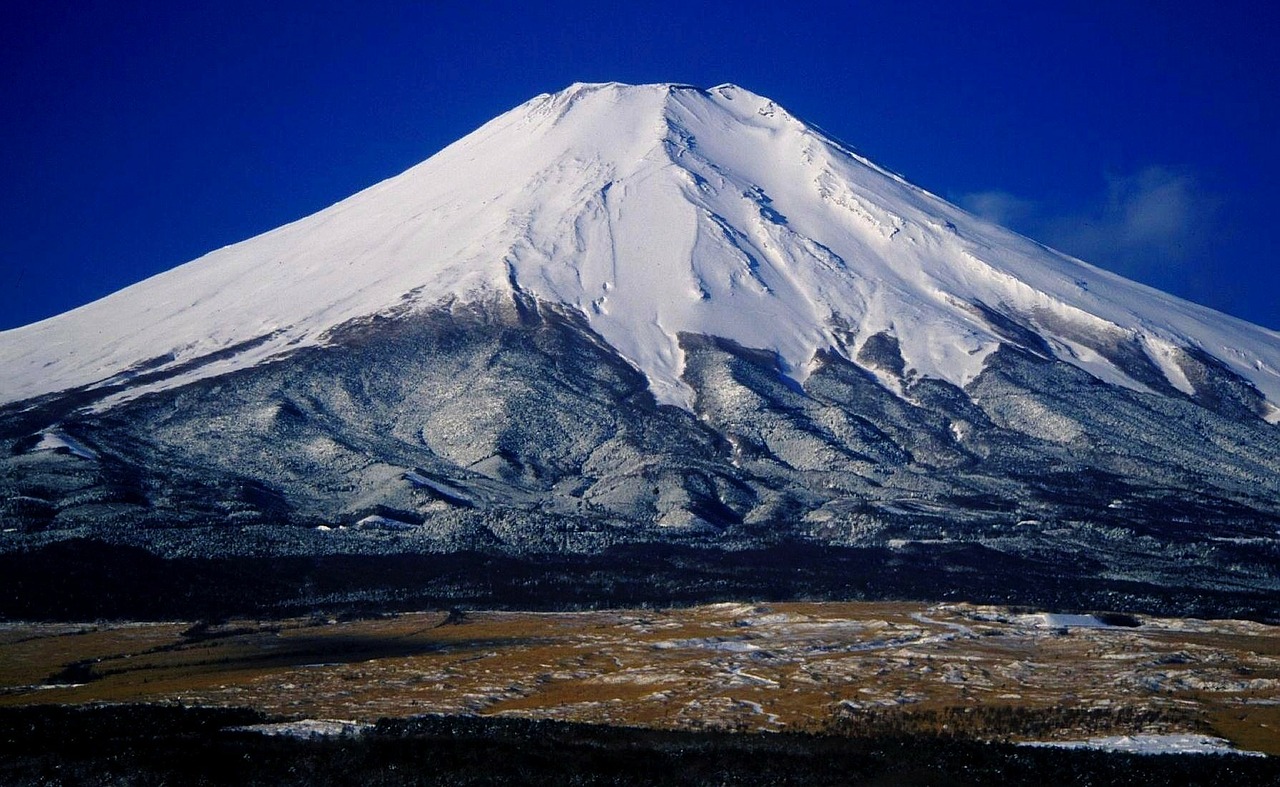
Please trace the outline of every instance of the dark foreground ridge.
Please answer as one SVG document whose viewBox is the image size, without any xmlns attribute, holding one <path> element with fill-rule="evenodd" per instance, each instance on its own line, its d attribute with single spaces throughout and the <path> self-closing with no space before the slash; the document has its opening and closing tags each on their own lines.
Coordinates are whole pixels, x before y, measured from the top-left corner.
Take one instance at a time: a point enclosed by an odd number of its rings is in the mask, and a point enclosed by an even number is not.
<svg viewBox="0 0 1280 787">
<path fill-rule="evenodd" d="M 917 544 L 898 549 L 839 547 L 800 542 L 736 551 L 657 544 L 617 545 L 598 554 L 507 556 L 480 553 L 293 556 L 289 557 L 163 558 L 141 549 L 76 538 L 24 553 L 0 554 L 0 619 L 51 620 L 134 619 L 218 619 L 234 616 L 286 616 L 315 612 L 360 614 L 453 607 L 506 608 L 540 610 L 678 606 L 721 601 L 856 600 L 938 600 L 1024 605 L 1059 611 L 1116 611 L 1168 616 L 1275 621 L 1274 596 L 1253 590 L 1207 592 L 1202 589 L 1094 577 L 1080 561 L 1032 561 L 968 544 Z"/>
<path fill-rule="evenodd" d="M 80 784 L 296 785 L 519 784 L 779 784 L 812 785 L 878 783 L 902 785 L 1047 784 L 1273 785 L 1280 776 L 1280 763 L 1273 758 L 1203 755 L 1150 756 L 1021 747 L 936 737 L 850 737 L 781 733 L 766 734 L 671 732 L 512 719 L 433 717 L 384 721 L 363 735 L 317 739 L 270 737 L 233 728 L 268 720 L 259 714 L 245 710 L 138 706 L 111 706 L 83 708 L 47 707 L 0 709 L 0 783 L 17 785 Z"/>
</svg>

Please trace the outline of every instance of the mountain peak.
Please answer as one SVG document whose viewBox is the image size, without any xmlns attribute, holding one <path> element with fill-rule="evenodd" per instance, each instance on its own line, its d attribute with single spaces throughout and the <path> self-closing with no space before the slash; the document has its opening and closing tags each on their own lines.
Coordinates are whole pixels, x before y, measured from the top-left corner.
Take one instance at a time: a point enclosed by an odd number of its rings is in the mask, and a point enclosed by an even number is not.
<svg viewBox="0 0 1280 787">
<path fill-rule="evenodd" d="M 645 374 L 658 401 L 690 408 L 693 392 L 684 379 L 683 334 L 711 335 L 774 354 L 781 373 L 801 384 L 824 351 L 856 361 L 875 337 L 891 338 L 901 357 L 901 375 L 868 365 L 886 386 L 899 391 L 904 376 L 937 378 L 963 387 L 999 346 L 1013 342 L 1080 367 L 1102 380 L 1143 391 L 1165 386 L 1192 393 L 1185 353 L 1204 353 L 1256 386 L 1272 403 L 1280 402 L 1280 335 L 1122 279 L 982 221 L 885 171 L 787 113 L 771 100 L 729 83 L 706 89 L 671 83 L 633 85 L 583 82 L 521 104 L 413 168 L 312 216 L 206 256 L 64 315 L 0 334 L 0 402 L 125 378 L 140 369 L 171 371 L 159 382 L 131 388 L 116 399 L 261 362 L 304 346 L 324 343 L 334 329 L 352 320 L 431 307 L 442 302 L 508 296 L 513 290 L 581 312 L 593 330 Z"/>
</svg>

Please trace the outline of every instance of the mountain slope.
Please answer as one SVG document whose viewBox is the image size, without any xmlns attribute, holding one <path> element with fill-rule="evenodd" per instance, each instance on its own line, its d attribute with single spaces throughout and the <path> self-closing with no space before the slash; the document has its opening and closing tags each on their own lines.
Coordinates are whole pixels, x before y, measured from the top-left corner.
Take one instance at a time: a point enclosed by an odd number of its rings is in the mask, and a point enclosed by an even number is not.
<svg viewBox="0 0 1280 787">
<path fill-rule="evenodd" d="M 622 544 L 672 544 L 720 553 L 806 542 L 862 550 L 885 572 L 865 586 L 925 569 L 940 593 L 963 596 L 966 587 L 1008 587 L 1013 601 L 1042 581 L 1103 594 L 1140 587 L 1229 596 L 1280 592 L 1280 336 L 1103 272 L 968 215 L 868 162 L 740 87 L 575 85 L 515 108 L 418 166 L 318 214 L 192 262 L 65 315 L 0 335 L 0 551 L 27 550 L 78 536 L 140 546 L 167 556 L 480 551 L 515 556 L 601 553 Z M 818 586 L 850 588 L 838 561 L 805 570 L 836 573 Z"/>
<path fill-rule="evenodd" d="M 1103 380 L 1142 389 L 1171 387 L 1192 394 L 1199 364 L 1187 351 L 1204 352 L 1260 391 L 1256 408 L 1274 421 L 1280 414 L 1280 335 L 1099 271 L 979 220 L 866 162 L 759 96 L 728 84 L 706 91 L 677 86 L 580 85 L 532 100 L 492 121 L 417 167 L 305 219 L 217 252 L 67 314 L 0 334 L 1 402 L 107 381 L 130 371 L 176 372 L 167 385 L 246 366 L 297 347 L 324 343 L 328 331 L 353 319 L 515 290 L 582 311 L 592 329 L 646 374 L 658 401 L 690 407 L 678 334 L 714 335 L 777 353 L 788 377 L 803 383 L 816 351 L 833 350 L 853 360 L 872 335 L 894 335 L 908 371 L 962 385 L 974 378 L 987 355 L 1009 338 L 1007 322 L 1021 323 L 1043 340 L 1043 351 L 1086 369 Z M 183 372 L 183 365 L 216 353 L 217 360 Z"/>
</svg>

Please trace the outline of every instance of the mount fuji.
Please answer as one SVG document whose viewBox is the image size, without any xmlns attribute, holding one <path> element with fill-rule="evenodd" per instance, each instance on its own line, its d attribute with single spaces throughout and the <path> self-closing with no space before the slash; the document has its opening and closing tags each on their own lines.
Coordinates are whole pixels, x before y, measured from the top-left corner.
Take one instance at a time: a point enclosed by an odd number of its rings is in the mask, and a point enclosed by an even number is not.
<svg viewBox="0 0 1280 787">
<path fill-rule="evenodd" d="M 0 334 L 0 552 L 30 555 L 71 539 L 140 548 L 167 559 L 275 555 L 390 554 L 581 555 L 607 567 L 609 550 L 655 544 L 723 557 L 767 549 L 861 550 L 860 578 L 930 566 L 939 592 L 963 596 L 969 587 L 1030 587 L 1050 576 L 1098 592 L 1275 595 L 1280 577 L 1280 334 L 1134 283 L 975 217 L 876 165 L 768 100 L 739 86 L 583 84 L 528 100 L 404 173 L 299 221 L 209 254 L 76 310 Z"/>
</svg>

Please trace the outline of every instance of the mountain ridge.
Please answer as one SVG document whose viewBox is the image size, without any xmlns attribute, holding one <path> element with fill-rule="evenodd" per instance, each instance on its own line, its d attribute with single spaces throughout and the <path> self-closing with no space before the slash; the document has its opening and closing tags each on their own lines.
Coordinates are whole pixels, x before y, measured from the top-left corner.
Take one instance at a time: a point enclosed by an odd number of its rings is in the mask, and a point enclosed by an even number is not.
<svg viewBox="0 0 1280 787">
<path fill-rule="evenodd" d="M 646 375 L 660 402 L 691 408 L 690 391 L 681 381 L 680 332 L 721 336 L 778 354 L 785 374 L 802 384 L 817 352 L 834 350 L 854 360 L 868 338 L 884 332 L 897 337 L 907 370 L 963 385 L 976 376 L 986 355 L 1011 337 L 1001 319 L 1048 340 L 1048 352 L 1110 382 L 1142 389 L 1156 379 L 1192 395 L 1182 352 L 1202 350 L 1260 390 L 1259 415 L 1280 421 L 1280 335 L 1132 283 L 988 224 L 893 175 L 786 113 L 772 101 L 728 84 L 705 90 L 683 85 L 581 84 L 525 102 L 411 169 L 309 217 L 227 248 L 59 317 L 0 334 L 0 367 L 7 369 L 0 400 L 14 401 L 148 370 L 171 368 L 217 352 L 221 357 L 149 388 L 137 386 L 100 405 L 254 363 L 315 343 L 346 321 L 515 290 L 581 310 L 594 330 Z"/>
<path fill-rule="evenodd" d="M 561 587 L 582 555 L 594 589 L 611 586 L 610 555 L 667 565 L 652 598 L 707 598 L 818 587 L 833 598 L 891 591 L 1032 601 L 1047 580 L 1057 599 L 1203 598 L 1222 609 L 1251 608 L 1280 591 L 1280 472 L 1275 403 L 1280 336 L 1125 280 L 977 219 L 863 160 L 746 90 L 603 84 L 543 95 L 506 113 L 417 167 L 298 222 L 222 250 L 58 318 L 0 334 L 0 552 L 56 557 L 65 541 L 84 557 L 103 543 L 169 560 L 230 561 L 219 577 L 269 557 L 370 556 L 364 567 L 405 555 L 471 555 L 460 566 L 514 560 L 520 585 Z M 461 599 L 496 598 L 492 579 L 431 559 L 433 588 Z M 351 579 L 358 598 L 387 598 L 377 572 Z"/>
</svg>

